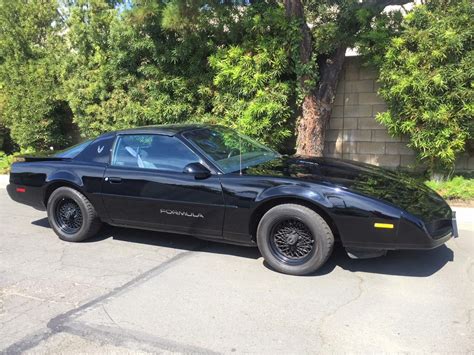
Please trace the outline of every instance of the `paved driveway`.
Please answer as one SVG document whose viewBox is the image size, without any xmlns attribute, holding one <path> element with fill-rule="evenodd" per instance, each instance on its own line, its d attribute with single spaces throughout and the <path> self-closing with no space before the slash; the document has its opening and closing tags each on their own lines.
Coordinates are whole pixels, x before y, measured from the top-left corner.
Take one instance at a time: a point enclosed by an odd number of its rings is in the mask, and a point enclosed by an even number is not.
<svg viewBox="0 0 474 355">
<path fill-rule="evenodd" d="M 8 199 L 4 189 L 0 189 L 0 348 L 7 353 L 30 352 L 161 352 L 276 353 L 408 351 L 425 352 L 474 352 L 473 318 L 474 314 L 474 231 L 472 210 L 460 210 L 460 237 L 435 250 L 424 252 L 392 252 L 383 258 L 359 261 L 347 258 L 340 246 L 327 264 L 317 275 L 304 277 L 282 275 L 268 269 L 256 249 L 208 243 L 189 237 L 114 228 L 105 228 L 97 238 L 84 243 L 73 244 L 60 241 L 49 227 L 44 213 L 14 203 Z"/>
</svg>

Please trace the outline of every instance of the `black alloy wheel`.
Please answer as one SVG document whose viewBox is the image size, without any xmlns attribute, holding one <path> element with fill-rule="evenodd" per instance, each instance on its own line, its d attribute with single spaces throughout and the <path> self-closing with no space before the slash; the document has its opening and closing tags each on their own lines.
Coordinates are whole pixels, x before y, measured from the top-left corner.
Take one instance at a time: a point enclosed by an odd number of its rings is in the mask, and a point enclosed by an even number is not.
<svg viewBox="0 0 474 355">
<path fill-rule="evenodd" d="M 295 265 L 304 263 L 313 252 L 316 247 L 314 238 L 311 232 L 303 222 L 297 219 L 286 219 L 275 224 L 272 229 L 270 242 L 271 248 L 276 258 L 285 263 Z"/>
<path fill-rule="evenodd" d="M 74 234 L 79 231 L 83 224 L 83 218 L 81 210 L 79 206 L 73 199 L 69 198 L 63 198 L 57 202 L 55 213 L 55 218 L 58 226 L 64 233 L 69 234 Z"/>
<path fill-rule="evenodd" d="M 52 192 L 48 199 L 47 206 L 48 219 L 51 226 L 60 239 L 71 242 L 77 242 L 82 241 L 96 234 L 99 230 L 101 225 L 101 221 L 94 207 L 84 194 L 75 189 L 64 186 L 58 188 Z"/>
<path fill-rule="evenodd" d="M 332 252 L 334 241 L 334 236 L 331 229 L 325 219 L 314 210 L 302 205 L 290 203 L 275 206 L 265 213 L 258 223 L 256 239 L 258 247 L 268 266 L 280 272 L 292 275 L 304 275 L 311 274 L 324 264 Z"/>
</svg>

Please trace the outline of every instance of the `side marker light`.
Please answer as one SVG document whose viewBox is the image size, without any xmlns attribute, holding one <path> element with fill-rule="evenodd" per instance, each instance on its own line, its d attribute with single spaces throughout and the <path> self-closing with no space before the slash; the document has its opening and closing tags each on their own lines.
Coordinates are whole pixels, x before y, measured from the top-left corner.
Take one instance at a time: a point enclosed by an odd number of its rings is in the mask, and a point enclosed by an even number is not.
<svg viewBox="0 0 474 355">
<path fill-rule="evenodd" d="M 377 228 L 388 229 L 392 229 L 394 228 L 394 224 L 384 223 L 374 223 L 374 227 Z"/>
</svg>

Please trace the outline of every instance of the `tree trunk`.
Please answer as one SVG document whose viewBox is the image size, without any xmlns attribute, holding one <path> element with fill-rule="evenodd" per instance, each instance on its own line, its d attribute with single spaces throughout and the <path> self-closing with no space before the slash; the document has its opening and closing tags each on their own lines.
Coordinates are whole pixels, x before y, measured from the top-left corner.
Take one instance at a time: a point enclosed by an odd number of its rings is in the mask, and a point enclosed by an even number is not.
<svg viewBox="0 0 474 355">
<path fill-rule="evenodd" d="M 297 143 L 296 141 L 297 154 L 322 156 L 324 147 L 325 131 L 331 112 L 337 84 L 344 59 L 345 52 L 346 48 L 340 47 L 320 65 L 320 79 L 318 87 L 314 89 L 307 86 L 308 76 L 303 75 L 298 78 L 301 88 L 306 94 L 303 100 L 301 116 L 297 124 Z M 285 0 L 285 10 L 288 17 L 296 19 L 300 22 L 301 38 L 299 49 L 299 59 L 302 64 L 306 64 L 310 62 L 312 53 L 312 41 L 311 34 L 306 22 L 303 5 L 301 0 Z"/>
<path fill-rule="evenodd" d="M 320 64 L 320 78 L 317 89 L 311 92 L 304 97 L 302 108 L 302 115 L 297 124 L 297 143 L 296 141 L 297 154 L 302 155 L 307 155 L 322 156 L 324 147 L 326 129 L 331 115 L 333 103 L 340 74 L 345 57 L 346 47 L 340 47 Z"/>
<path fill-rule="evenodd" d="M 330 55 L 326 57 L 319 67 L 320 75 L 318 86 L 316 89 L 308 88 L 306 84 L 308 78 L 304 76 L 298 78 L 301 87 L 306 94 L 303 100 L 302 107 L 302 113 L 297 125 L 297 139 L 296 146 L 297 154 L 308 155 L 322 156 L 324 147 L 326 128 L 331 115 L 332 107 L 340 74 L 345 58 L 346 46 L 341 46 Z M 310 62 L 312 53 L 312 43 L 311 34 L 306 22 L 302 0 L 284 0 L 286 15 L 289 17 L 298 19 L 301 24 L 301 29 L 302 39 L 300 45 L 300 61 L 304 64 Z M 408 3 L 411 0 L 364 0 L 358 2 L 358 8 L 368 7 L 377 12 L 381 12 L 387 5 L 400 5 Z"/>
</svg>

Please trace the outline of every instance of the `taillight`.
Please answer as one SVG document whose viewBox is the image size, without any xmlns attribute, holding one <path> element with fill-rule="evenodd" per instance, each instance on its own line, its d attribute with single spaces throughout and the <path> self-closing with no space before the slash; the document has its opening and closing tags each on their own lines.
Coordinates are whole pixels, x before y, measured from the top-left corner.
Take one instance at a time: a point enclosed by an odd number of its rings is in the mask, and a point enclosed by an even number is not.
<svg viewBox="0 0 474 355">
<path fill-rule="evenodd" d="M 17 189 L 16 187 L 16 192 L 22 193 L 26 192 L 26 188 L 22 187 L 18 187 Z"/>
</svg>

